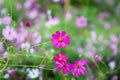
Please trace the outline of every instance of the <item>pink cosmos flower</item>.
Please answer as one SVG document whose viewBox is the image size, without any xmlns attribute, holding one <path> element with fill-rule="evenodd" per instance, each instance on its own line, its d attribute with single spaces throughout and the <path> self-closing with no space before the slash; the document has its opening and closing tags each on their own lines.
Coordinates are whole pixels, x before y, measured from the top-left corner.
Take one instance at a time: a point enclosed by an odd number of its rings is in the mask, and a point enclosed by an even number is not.
<svg viewBox="0 0 120 80">
<path fill-rule="evenodd" d="M 42 38 L 38 32 L 34 32 L 32 35 L 31 45 L 32 43 L 32 45 L 39 44 L 42 40 Z"/>
<path fill-rule="evenodd" d="M 76 26 L 80 28 L 86 27 L 87 25 L 87 18 L 83 16 L 82 16 L 76 19 Z"/>
<path fill-rule="evenodd" d="M 65 76 L 67 73 L 70 73 L 71 65 L 70 63 L 66 62 L 60 63 L 56 62 L 55 65 L 56 67 L 57 65 L 57 71 L 63 70 L 62 71 L 62 72 Z"/>
<path fill-rule="evenodd" d="M 111 24 L 108 22 L 107 21 L 104 25 L 105 30 L 106 29 L 110 29 L 111 28 Z"/>
<path fill-rule="evenodd" d="M 83 59 L 76 61 L 73 65 L 73 69 L 71 73 L 76 76 L 79 77 L 81 75 L 79 74 L 85 75 L 87 71 L 87 69 L 85 65 L 89 62 L 86 60 L 81 60 Z"/>
<path fill-rule="evenodd" d="M 35 0 L 26 0 L 24 4 L 24 8 L 26 9 L 30 9 L 32 5 Z"/>
<path fill-rule="evenodd" d="M 38 16 L 38 12 L 39 13 L 37 9 L 31 9 L 26 12 L 26 16 L 30 19 L 34 19 Z M 28 16 L 28 14 L 29 14 L 29 15 Z"/>
<path fill-rule="evenodd" d="M 66 32 L 64 31 L 63 30 L 61 34 L 60 31 L 56 31 L 56 33 L 52 35 L 51 41 L 54 47 L 55 45 L 56 48 L 60 48 L 62 45 L 62 48 L 66 48 L 66 45 L 69 44 L 70 44 L 70 36 L 66 36 Z"/>
<path fill-rule="evenodd" d="M 16 36 L 16 32 L 13 27 L 7 26 L 2 30 L 2 35 L 8 40 L 14 40 Z"/>
<path fill-rule="evenodd" d="M 16 6 L 16 7 L 17 10 L 21 10 L 22 8 L 22 4 L 21 3 L 17 3 Z"/>
<path fill-rule="evenodd" d="M 60 0 L 51 0 L 54 2 L 60 2 Z"/>
<path fill-rule="evenodd" d="M 2 22 L 3 24 L 8 25 L 10 24 L 12 20 L 10 16 L 5 16 L 4 18 L 3 16 Z"/>
<path fill-rule="evenodd" d="M 56 54 L 54 58 L 55 61 L 61 63 L 62 62 L 66 62 L 68 58 L 65 54 L 61 53 L 63 54 Z"/>
<path fill-rule="evenodd" d="M 26 20 L 24 24 L 26 27 L 30 27 L 32 24 L 32 22 L 28 20 L 27 21 Z"/>
<path fill-rule="evenodd" d="M 72 14 L 69 12 L 68 11 L 65 15 L 67 20 L 70 20 L 72 18 Z"/>
<path fill-rule="evenodd" d="M 112 33 L 110 37 L 112 42 L 116 44 L 120 41 L 119 40 L 117 36 L 113 34 Z"/>
</svg>

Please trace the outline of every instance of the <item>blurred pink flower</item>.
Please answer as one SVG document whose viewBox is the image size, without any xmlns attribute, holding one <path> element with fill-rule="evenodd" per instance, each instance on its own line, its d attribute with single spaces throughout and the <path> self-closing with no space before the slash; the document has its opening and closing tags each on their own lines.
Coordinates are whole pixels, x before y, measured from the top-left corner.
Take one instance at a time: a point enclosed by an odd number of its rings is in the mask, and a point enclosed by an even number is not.
<svg viewBox="0 0 120 80">
<path fill-rule="evenodd" d="M 31 40 L 32 38 L 31 43 L 33 45 L 39 44 L 42 40 L 42 38 L 38 32 L 34 32 L 32 35 L 32 36 Z"/>
<path fill-rule="evenodd" d="M 38 10 L 36 9 L 31 9 L 26 12 L 26 16 L 30 19 L 35 19 L 38 15 Z M 29 14 L 29 15 L 28 16 L 28 14 Z"/>
<path fill-rule="evenodd" d="M 73 19 L 72 18 L 72 14 L 69 12 L 68 11 L 65 15 L 67 20 Z"/>
<path fill-rule="evenodd" d="M 91 37 L 92 41 L 95 41 L 97 36 L 95 31 L 91 31 Z"/>
<path fill-rule="evenodd" d="M 102 12 L 98 14 L 98 20 L 99 22 L 103 22 L 104 20 L 110 16 L 111 15 L 107 12 Z"/>
<path fill-rule="evenodd" d="M 112 34 L 111 35 L 110 37 L 112 42 L 117 44 L 119 41 L 118 37 L 116 35 Z"/>
<path fill-rule="evenodd" d="M 86 60 L 81 60 L 83 59 L 76 61 L 73 65 L 73 70 L 71 72 L 73 75 L 79 77 L 81 75 L 79 74 L 85 75 L 87 71 L 87 69 L 85 65 L 89 62 Z"/>
<path fill-rule="evenodd" d="M 72 72 L 70 71 L 71 67 L 71 64 L 67 62 L 60 63 L 56 62 L 55 65 L 56 67 L 57 65 L 57 71 L 63 70 L 62 71 L 62 72 L 65 76 L 66 74 Z"/>
<path fill-rule="evenodd" d="M 4 46 L 2 42 L 0 42 L 0 53 L 3 53 L 4 51 Z"/>
<path fill-rule="evenodd" d="M 13 27 L 7 26 L 2 30 L 2 35 L 6 38 L 4 39 L 10 40 L 14 40 L 16 36 L 16 32 Z"/>
<path fill-rule="evenodd" d="M 26 27 L 30 27 L 32 24 L 33 23 L 29 20 L 28 20 L 24 22 L 24 24 Z"/>
<path fill-rule="evenodd" d="M 59 63 L 64 62 L 66 62 L 68 58 L 65 54 L 61 53 L 62 54 L 57 54 L 54 56 L 54 60 Z"/>
<path fill-rule="evenodd" d="M 70 36 L 66 36 L 66 32 L 64 31 L 63 30 L 61 34 L 60 31 L 56 31 L 56 33 L 52 35 L 51 41 L 54 47 L 55 45 L 56 48 L 60 48 L 62 45 L 62 48 L 66 48 L 66 45 L 70 44 Z"/>
<path fill-rule="evenodd" d="M 83 16 L 82 16 L 76 19 L 76 26 L 80 28 L 86 27 L 87 25 L 87 18 Z"/>
<path fill-rule="evenodd" d="M 104 24 L 104 28 L 106 29 L 110 29 L 111 28 L 111 24 L 107 22 Z"/>
<path fill-rule="evenodd" d="M 6 51 L 2 54 L 2 55 L 5 59 L 8 55 L 7 51 Z"/>
<path fill-rule="evenodd" d="M 45 27 L 51 28 L 49 27 L 54 26 L 60 23 L 60 19 L 58 17 L 54 17 L 52 18 L 48 21 L 47 21 L 45 25 L 47 26 Z"/>
<path fill-rule="evenodd" d="M 17 69 L 16 69 L 10 68 L 12 69 L 8 69 L 7 72 L 9 75 L 13 75 L 14 73 Z"/>
<path fill-rule="evenodd" d="M 54 2 L 60 2 L 60 0 L 51 0 Z"/>
<path fill-rule="evenodd" d="M 112 49 L 112 53 L 115 57 L 118 53 L 118 49 L 117 44 L 111 44 L 110 47 Z"/>
<path fill-rule="evenodd" d="M 10 24 L 12 20 L 10 16 L 5 16 L 4 18 L 3 16 L 2 22 L 3 24 L 8 25 Z"/>
<path fill-rule="evenodd" d="M 26 9 L 30 9 L 32 5 L 35 0 L 26 0 L 24 4 L 24 8 Z"/>
<path fill-rule="evenodd" d="M 32 9 L 38 9 L 40 7 L 39 3 L 35 2 L 33 2 L 32 5 Z"/>
<path fill-rule="evenodd" d="M 57 25 L 60 21 L 61 20 L 57 17 L 53 17 L 51 20 L 52 25 Z"/>
<path fill-rule="evenodd" d="M 19 10 L 21 10 L 23 6 L 22 5 L 21 3 L 17 3 L 16 5 L 16 9 Z"/>
</svg>

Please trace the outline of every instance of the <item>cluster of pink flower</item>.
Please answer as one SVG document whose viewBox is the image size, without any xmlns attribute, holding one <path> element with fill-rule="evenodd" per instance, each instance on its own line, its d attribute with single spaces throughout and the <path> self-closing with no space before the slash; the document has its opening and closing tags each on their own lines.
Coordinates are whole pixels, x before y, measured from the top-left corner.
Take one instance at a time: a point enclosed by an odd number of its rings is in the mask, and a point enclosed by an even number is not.
<svg viewBox="0 0 120 80">
<path fill-rule="evenodd" d="M 30 46 L 32 46 L 40 43 L 41 41 L 41 37 L 37 31 L 33 32 L 30 31 L 25 29 L 24 27 L 19 27 L 19 28 L 15 30 L 13 27 L 7 26 L 3 29 L 2 33 L 5 39 L 10 41 L 14 41 L 17 43 L 13 43 L 13 45 L 19 47 L 17 48 L 22 49 L 24 47 L 29 47 L 30 50 Z"/>
<path fill-rule="evenodd" d="M 57 66 L 57 71 L 62 70 L 62 73 L 65 75 L 68 73 L 78 77 L 81 75 L 79 74 L 85 75 L 87 71 L 86 64 L 89 62 L 86 60 L 81 59 L 75 62 L 74 64 L 67 62 L 68 56 L 62 53 L 60 54 L 56 54 L 54 57 L 55 62 L 55 66 Z M 66 32 L 64 31 L 63 30 L 61 34 L 60 31 L 56 31 L 56 34 L 53 34 L 52 37 L 51 41 L 54 47 L 55 45 L 56 48 L 60 48 L 62 45 L 62 48 L 66 48 L 66 44 L 70 44 L 70 36 L 66 36 Z"/>
</svg>

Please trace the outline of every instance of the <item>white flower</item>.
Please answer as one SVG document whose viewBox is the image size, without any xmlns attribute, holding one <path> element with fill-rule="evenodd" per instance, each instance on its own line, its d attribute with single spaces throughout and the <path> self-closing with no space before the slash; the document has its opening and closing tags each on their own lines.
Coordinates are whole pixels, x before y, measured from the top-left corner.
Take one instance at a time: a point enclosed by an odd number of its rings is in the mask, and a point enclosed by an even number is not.
<svg viewBox="0 0 120 80">
<path fill-rule="evenodd" d="M 39 69 L 30 69 L 26 70 L 28 71 L 28 76 L 27 74 L 28 78 L 33 78 L 31 79 L 36 78 L 40 75 L 38 74 L 40 74 Z"/>
<path fill-rule="evenodd" d="M 26 43 L 21 44 L 21 48 L 26 50 L 28 53 L 30 48 L 30 43 L 26 42 Z"/>
<path fill-rule="evenodd" d="M 5 74 L 3 77 L 5 78 L 3 79 L 6 79 L 10 77 L 9 74 Z"/>
<path fill-rule="evenodd" d="M 110 61 L 112 62 L 108 62 L 110 63 L 108 64 L 111 70 L 113 70 L 114 69 L 116 64 L 115 65 L 115 61 Z"/>
</svg>

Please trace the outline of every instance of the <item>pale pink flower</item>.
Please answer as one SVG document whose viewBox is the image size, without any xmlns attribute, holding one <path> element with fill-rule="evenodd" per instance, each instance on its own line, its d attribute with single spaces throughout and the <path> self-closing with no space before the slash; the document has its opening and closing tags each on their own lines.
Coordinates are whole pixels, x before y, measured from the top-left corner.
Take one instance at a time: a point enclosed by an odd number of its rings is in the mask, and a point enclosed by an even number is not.
<svg viewBox="0 0 120 80">
<path fill-rule="evenodd" d="M 111 24 L 107 22 L 104 24 L 104 28 L 106 29 L 110 29 L 111 28 Z"/>
<path fill-rule="evenodd" d="M 76 26 L 80 28 L 86 27 L 87 25 L 87 18 L 83 16 L 82 16 L 76 19 Z"/>
<path fill-rule="evenodd" d="M 60 0 L 51 0 L 54 2 L 60 2 Z"/>
<path fill-rule="evenodd" d="M 41 42 L 42 38 L 38 32 L 34 32 L 32 35 L 32 39 L 31 43 L 32 45 L 39 44 Z"/>
<path fill-rule="evenodd" d="M 69 12 L 68 11 L 65 15 L 67 20 L 73 19 L 72 18 L 72 14 Z"/>
<path fill-rule="evenodd" d="M 23 7 L 21 3 L 17 3 L 16 6 L 17 10 L 21 10 Z"/>
<path fill-rule="evenodd" d="M 112 42 L 117 44 L 119 41 L 118 37 L 116 35 L 112 34 L 111 35 L 110 37 Z"/>
<path fill-rule="evenodd" d="M 5 16 L 4 18 L 3 16 L 2 22 L 3 24 L 8 25 L 10 24 L 12 20 L 10 16 Z"/>
<path fill-rule="evenodd" d="M 118 48 L 117 44 L 111 44 L 110 47 L 112 51 L 112 53 L 115 57 L 118 53 Z"/>
<path fill-rule="evenodd" d="M 6 38 L 4 39 L 10 40 L 14 40 L 16 36 L 16 32 L 13 27 L 7 26 L 2 30 L 2 35 Z"/>
<path fill-rule="evenodd" d="M 38 15 L 38 10 L 36 9 L 32 9 L 26 12 L 26 16 L 30 19 L 35 19 Z M 28 14 L 29 14 L 29 15 L 28 16 Z"/>
<path fill-rule="evenodd" d="M 32 5 L 35 0 L 26 0 L 24 4 L 24 8 L 26 9 L 30 9 Z"/>
<path fill-rule="evenodd" d="M 4 52 L 4 46 L 2 42 L 0 42 L 0 53 Z"/>
</svg>

